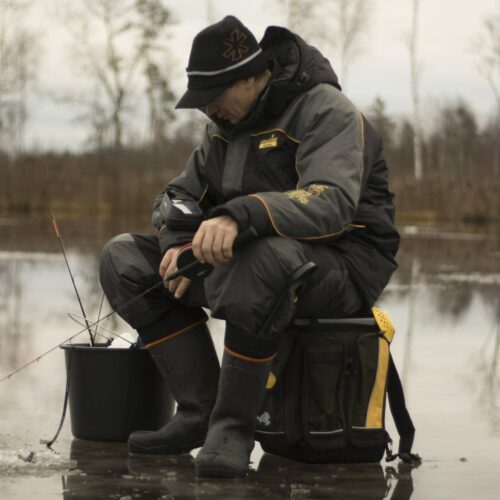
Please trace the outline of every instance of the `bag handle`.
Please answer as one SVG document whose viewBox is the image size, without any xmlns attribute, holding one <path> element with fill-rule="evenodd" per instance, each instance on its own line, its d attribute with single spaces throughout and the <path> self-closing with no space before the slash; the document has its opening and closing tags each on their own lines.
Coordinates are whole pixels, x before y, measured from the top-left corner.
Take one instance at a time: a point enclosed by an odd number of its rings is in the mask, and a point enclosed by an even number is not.
<svg viewBox="0 0 500 500">
<path fill-rule="evenodd" d="M 403 388 L 401 382 L 399 375 L 393 360 L 392 355 L 390 355 L 389 360 L 388 384 L 387 391 L 389 404 L 399 436 L 399 442 L 398 453 L 392 454 L 392 441 L 389 436 L 386 451 L 386 461 L 390 462 L 399 457 L 403 462 L 418 466 L 422 460 L 418 454 L 411 453 L 415 432 L 415 428 L 406 406 Z"/>
</svg>

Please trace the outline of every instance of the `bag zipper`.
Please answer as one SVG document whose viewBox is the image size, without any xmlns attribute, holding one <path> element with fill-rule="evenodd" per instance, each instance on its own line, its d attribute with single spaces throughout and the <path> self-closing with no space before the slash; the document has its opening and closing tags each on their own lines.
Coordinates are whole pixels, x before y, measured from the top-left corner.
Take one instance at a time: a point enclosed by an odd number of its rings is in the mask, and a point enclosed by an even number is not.
<svg viewBox="0 0 500 500">
<path fill-rule="evenodd" d="M 345 359 L 343 376 L 344 382 L 342 390 L 344 391 L 343 396 L 342 414 L 343 418 L 343 422 L 346 435 L 346 440 L 348 444 L 351 444 L 351 431 L 349 415 L 349 399 L 351 380 L 351 375 L 353 367 L 353 352 L 352 348 L 348 350 L 347 346 L 344 346 L 345 350 L 346 359 Z"/>
</svg>

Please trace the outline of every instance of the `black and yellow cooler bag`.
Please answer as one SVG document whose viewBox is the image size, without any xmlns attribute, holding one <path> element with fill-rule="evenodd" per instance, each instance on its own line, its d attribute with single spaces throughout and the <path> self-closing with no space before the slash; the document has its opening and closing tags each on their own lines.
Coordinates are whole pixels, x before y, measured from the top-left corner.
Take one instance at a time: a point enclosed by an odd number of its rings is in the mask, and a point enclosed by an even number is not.
<svg viewBox="0 0 500 500">
<path fill-rule="evenodd" d="M 373 317 L 341 319 L 295 319 L 291 332 L 284 336 L 269 378 L 263 403 L 257 419 L 256 438 L 266 452 L 305 462 L 322 463 L 379 462 L 387 451 L 387 461 L 398 457 L 407 462 L 418 462 L 421 458 L 411 453 L 415 429 L 406 408 L 401 383 L 390 353 L 390 344 L 394 335 L 394 329 L 386 314 L 378 308 L 372 308 Z M 391 450 L 391 440 L 385 428 L 386 393 L 400 438 L 399 451 L 394 455 Z"/>
</svg>

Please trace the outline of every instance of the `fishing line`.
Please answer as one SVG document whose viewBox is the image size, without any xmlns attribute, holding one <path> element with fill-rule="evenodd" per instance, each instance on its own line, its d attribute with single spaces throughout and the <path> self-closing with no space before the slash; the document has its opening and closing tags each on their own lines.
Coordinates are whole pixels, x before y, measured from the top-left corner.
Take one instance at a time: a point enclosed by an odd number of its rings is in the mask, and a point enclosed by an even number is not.
<svg viewBox="0 0 500 500">
<path fill-rule="evenodd" d="M 101 329 L 123 340 L 128 343 L 132 346 L 136 345 L 136 343 L 129 340 L 118 333 L 102 325 L 98 325 Z M 69 317 L 74 321 L 81 326 L 84 326 L 80 320 L 84 319 L 83 317 L 74 313 L 67 313 L 68 317 Z M 112 340 L 108 337 L 107 337 L 102 334 L 97 332 L 97 329 L 94 329 L 94 334 L 102 337 L 110 341 Z"/>
<path fill-rule="evenodd" d="M 104 300 L 105 296 L 104 292 L 103 290 L 102 294 L 99 308 L 97 320 L 99 323 L 102 310 Z M 97 333 L 97 326 L 95 329 L 94 339 L 95 341 L 95 336 Z"/>
<path fill-rule="evenodd" d="M 128 307 L 155 289 L 161 286 L 164 286 L 165 282 L 179 277 L 188 270 L 196 267 L 200 262 L 195 261 L 181 269 L 174 272 L 164 278 L 157 283 L 135 297 L 120 305 L 97 321 L 91 323 L 74 334 L 46 351 L 22 366 L 18 368 L 1 379 L 0 382 L 1 383 L 38 361 L 67 342 L 69 342 L 79 335 L 86 331 L 88 331 L 95 326 L 116 313 Z"/>
<path fill-rule="evenodd" d="M 166 282 L 184 276 L 195 276 L 200 273 L 195 272 L 200 268 L 204 268 L 208 265 L 201 263 L 195 259 L 176 271 L 166 276 L 157 283 L 144 291 L 135 297 L 120 305 L 98 320 L 90 324 L 86 321 L 88 326 L 80 330 L 71 336 L 51 348 L 22 366 L 0 379 L 1 383 L 28 367 L 64 344 L 70 341 L 85 331 L 89 331 L 91 336 L 90 329 L 94 327 L 118 312 L 128 307 L 152 291 L 161 286 L 164 286 Z M 257 236 L 255 229 L 250 227 L 237 237 L 234 244 L 234 248 L 237 248 L 237 239 L 240 245 Z"/>
</svg>

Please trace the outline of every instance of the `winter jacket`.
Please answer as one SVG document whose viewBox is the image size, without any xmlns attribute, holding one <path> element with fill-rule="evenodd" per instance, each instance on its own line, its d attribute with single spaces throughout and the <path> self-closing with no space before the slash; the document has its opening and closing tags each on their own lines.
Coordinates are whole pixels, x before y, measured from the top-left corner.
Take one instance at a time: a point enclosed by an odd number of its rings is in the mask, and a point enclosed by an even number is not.
<svg viewBox="0 0 500 500">
<path fill-rule="evenodd" d="M 216 118 L 207 127 L 203 142 L 193 153 L 182 173 L 170 182 L 154 202 L 153 223 L 158 230 L 161 250 L 192 240 L 192 231 L 174 231 L 165 226 L 164 197 L 195 200 L 209 218 L 228 213 L 237 223 L 240 231 L 252 226 L 260 236 L 278 236 L 334 246 L 340 251 L 368 306 L 372 305 L 383 289 L 397 266 L 394 259 L 399 243 L 399 236 L 393 222 L 393 196 L 388 189 L 388 174 L 383 155 L 381 140 L 369 123 L 342 92 L 336 76 L 327 59 L 316 49 L 308 45 L 298 36 L 283 28 L 269 27 L 260 43 L 272 66 L 271 79 L 256 101 L 247 118 L 234 126 Z"/>
</svg>

